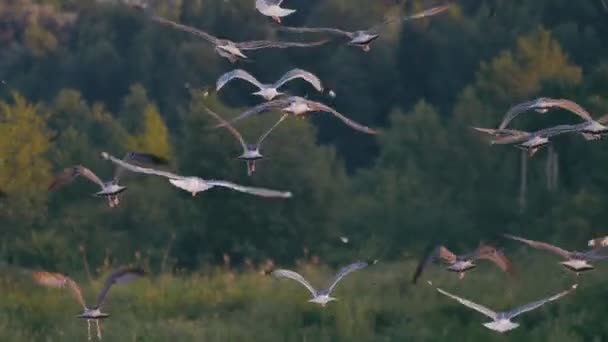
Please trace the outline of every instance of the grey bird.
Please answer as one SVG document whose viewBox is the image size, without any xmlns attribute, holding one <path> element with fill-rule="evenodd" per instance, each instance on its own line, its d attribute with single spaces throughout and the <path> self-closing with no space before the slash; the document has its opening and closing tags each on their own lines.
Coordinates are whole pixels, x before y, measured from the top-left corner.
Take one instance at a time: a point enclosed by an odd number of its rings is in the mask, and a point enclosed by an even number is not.
<svg viewBox="0 0 608 342">
<path fill-rule="evenodd" d="M 548 251 L 558 255 L 564 259 L 560 264 L 569 270 L 575 272 L 577 276 L 582 272 L 593 270 L 594 268 L 591 262 L 594 262 L 608 260 L 608 255 L 599 254 L 603 251 L 607 251 L 608 249 L 602 246 L 593 246 L 593 248 L 585 252 L 569 251 L 563 249 L 545 242 L 530 240 L 508 234 L 504 234 L 505 237 L 514 240 L 521 242 L 533 248 Z"/>
<path fill-rule="evenodd" d="M 293 69 L 285 74 L 273 84 L 265 84 L 261 83 L 253 76 L 247 72 L 241 69 L 237 69 L 232 71 L 231 71 L 224 74 L 217 80 L 216 91 L 221 90 L 224 85 L 234 79 L 242 79 L 256 86 L 259 90 L 253 94 L 263 97 L 265 100 L 269 101 L 284 93 L 278 91 L 278 89 L 286 83 L 296 79 L 303 79 L 313 86 L 317 91 L 321 92 L 323 91 L 323 87 L 319 78 L 310 72 L 300 69 Z"/>
<path fill-rule="evenodd" d="M 274 270 L 271 275 L 277 278 L 284 278 L 294 280 L 304 286 L 311 294 L 313 298 L 309 300 L 309 302 L 319 304 L 324 308 L 329 302 L 337 300 L 336 298 L 330 296 L 333 291 L 341 280 L 349 274 L 357 270 L 367 267 L 370 263 L 366 262 L 357 262 L 342 268 L 335 277 L 331 284 L 327 289 L 321 290 L 316 289 L 301 275 L 291 270 L 281 269 Z"/>
<path fill-rule="evenodd" d="M 86 179 L 98 185 L 102 189 L 93 195 L 99 197 L 106 197 L 110 208 L 117 207 L 120 203 L 118 195 L 127 190 L 127 187 L 119 184 L 124 170 L 120 167 L 116 167 L 113 179 L 109 181 L 103 181 L 93 172 L 89 169 L 81 165 L 77 165 L 72 167 L 66 168 L 59 174 L 54 179 L 47 189 L 50 191 L 56 191 L 73 182 L 78 176 L 82 176 Z M 124 160 L 127 161 L 138 162 L 159 165 L 168 164 L 167 160 L 152 154 L 139 152 L 130 152 L 125 155 Z"/>
<path fill-rule="evenodd" d="M 497 312 L 479 304 L 477 304 L 469 300 L 459 297 L 441 289 L 442 288 L 435 288 L 438 292 L 457 301 L 462 304 L 492 319 L 492 322 L 484 323 L 482 324 L 489 329 L 502 333 L 512 330 L 518 327 L 520 325 L 511 321 L 513 319 L 522 314 L 539 308 L 545 304 L 556 300 L 568 294 L 577 288 L 578 284 L 575 284 L 569 289 L 547 298 L 532 302 L 508 311 Z M 432 286 L 431 282 L 428 283 Z"/>
<path fill-rule="evenodd" d="M 324 33 L 332 35 L 343 36 L 349 39 L 348 45 L 359 47 L 366 52 L 370 51 L 370 46 L 375 40 L 379 38 L 386 26 L 397 19 L 394 19 L 388 19 L 381 23 L 376 25 L 369 29 L 365 30 L 347 31 L 335 28 L 321 28 L 299 27 L 290 27 L 282 26 L 277 29 L 284 31 L 299 33 Z M 398 18 L 398 20 L 410 20 L 422 18 L 438 14 L 448 9 L 452 5 L 448 4 L 444 4 L 430 8 L 421 12 L 409 16 Z"/>
<path fill-rule="evenodd" d="M 560 125 L 543 129 L 535 132 L 528 132 L 508 129 L 492 129 L 473 127 L 472 128 L 477 131 L 496 138 L 489 141 L 493 145 L 497 144 L 506 145 L 514 145 L 519 148 L 527 151 L 530 157 L 531 157 L 541 148 L 549 144 L 552 138 L 559 135 L 569 133 L 579 133 L 583 131 L 586 123 L 574 125 Z"/>
<path fill-rule="evenodd" d="M 243 150 L 242 154 L 236 158 L 246 161 L 248 175 L 251 176 L 256 170 L 256 162 L 264 158 L 260 151 L 262 143 L 270 134 L 288 115 L 283 115 L 274 125 L 261 136 L 255 144 L 247 144 L 237 129 L 231 124 L 209 108 L 205 107 L 206 111 L 223 125 L 239 142 Z"/>
<path fill-rule="evenodd" d="M 278 23 L 281 24 L 281 18 L 292 14 L 296 12 L 296 10 L 283 8 L 279 6 L 282 4 L 283 0 L 256 0 L 255 6 L 258 11 L 262 14 L 270 17 Z"/>
<path fill-rule="evenodd" d="M 35 282 L 46 287 L 57 288 L 68 288 L 78 302 L 83 308 L 83 313 L 76 317 L 87 319 L 88 340 L 91 340 L 91 320 L 96 323 L 98 340 L 102 339 L 101 329 L 99 321 L 110 317 L 110 315 L 101 311 L 103 305 L 110 289 L 115 284 L 125 284 L 135 279 L 146 275 L 146 272 L 140 268 L 128 267 L 112 272 L 106 279 L 102 288 L 98 295 L 96 304 L 92 307 L 87 306 L 79 286 L 74 280 L 60 273 L 42 272 L 33 272 L 32 275 Z"/>
<path fill-rule="evenodd" d="M 366 126 L 360 124 L 346 117 L 330 107 L 319 102 L 313 101 L 297 96 L 292 96 L 290 97 L 282 98 L 263 103 L 244 112 L 234 119 L 230 120 L 231 123 L 241 120 L 253 114 L 258 114 L 273 110 L 278 110 L 284 113 L 290 114 L 296 117 L 303 117 L 308 113 L 321 111 L 330 113 L 339 119 L 344 123 L 350 127 L 361 132 L 369 134 L 377 134 L 377 131 Z M 221 124 L 216 127 L 223 127 Z"/>
<path fill-rule="evenodd" d="M 101 157 L 132 172 L 159 176 L 167 178 L 172 185 L 176 187 L 189 192 L 194 196 L 200 192 L 206 191 L 215 187 L 222 187 L 256 196 L 272 198 L 289 198 L 293 196 L 291 192 L 278 191 L 262 188 L 242 186 L 231 182 L 220 180 L 206 180 L 199 177 L 189 176 L 183 176 L 164 171 L 137 166 L 116 158 L 106 152 L 102 152 Z"/>
<path fill-rule="evenodd" d="M 151 14 L 149 16 L 151 20 L 159 24 L 181 31 L 195 35 L 200 38 L 213 45 L 216 53 L 234 63 L 240 60 L 245 60 L 249 58 L 242 51 L 274 48 L 286 48 L 297 47 L 304 48 L 320 46 L 328 42 L 330 40 L 324 40 L 312 42 L 292 42 L 264 40 L 240 42 L 236 42 L 226 39 L 222 39 L 214 36 L 204 31 L 185 25 Z"/>
<path fill-rule="evenodd" d="M 511 275 L 514 275 L 512 264 L 502 251 L 491 245 L 485 244 L 480 244 L 478 248 L 471 253 L 460 255 L 456 255 L 444 246 L 439 246 L 433 249 L 428 255 L 421 259 L 417 267 L 411 282 L 416 283 L 418 279 L 427 267 L 432 263 L 438 263 L 446 265 L 446 270 L 457 273 L 462 280 L 466 273 L 476 267 L 475 260 L 487 260 L 493 263 L 503 271 Z"/>
</svg>

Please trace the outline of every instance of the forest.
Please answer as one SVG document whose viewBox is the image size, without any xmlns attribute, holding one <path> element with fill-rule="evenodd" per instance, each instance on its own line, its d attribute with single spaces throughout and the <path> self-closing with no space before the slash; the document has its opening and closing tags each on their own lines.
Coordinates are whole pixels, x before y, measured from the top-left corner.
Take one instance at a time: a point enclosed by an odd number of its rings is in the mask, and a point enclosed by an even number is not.
<svg viewBox="0 0 608 342">
<path fill-rule="evenodd" d="M 503 238 L 504 233 L 550 242 L 569 250 L 585 250 L 589 239 L 608 235 L 608 171 L 608 146 L 605 140 L 587 141 L 576 135 L 564 135 L 529 159 L 513 146 L 492 146 L 470 127 L 497 127 L 510 106 L 540 97 L 572 99 L 597 117 L 608 113 L 608 8 L 603 0 L 458 0 L 444 13 L 420 20 L 390 23 L 368 53 L 335 39 L 319 47 L 300 49 L 265 49 L 251 52 L 250 61 L 233 64 L 215 53 L 212 46 L 197 37 L 155 24 L 142 13 L 117 0 L 0 0 L 0 270 L 0 341 L 73 341 L 86 339 L 86 323 L 75 318 L 78 306 L 67 291 L 39 287 L 28 276 L 30 270 L 61 272 L 80 282 L 87 297 L 92 297 L 110 271 L 124 265 L 142 265 L 151 276 L 112 290 L 106 309 L 113 316 L 103 324 L 105 340 L 116 341 L 453 341 L 552 341 L 608 341 L 608 326 L 601 323 L 607 267 L 598 262 L 595 271 L 576 276 L 561 267 L 556 257 Z M 307 120 L 286 119 L 267 139 L 258 169 L 251 177 L 237 158 L 242 147 L 226 130 L 212 128 L 217 123 L 204 109 L 208 107 L 228 119 L 259 103 L 250 84 L 237 81 L 216 93 L 216 78 L 238 67 L 269 83 L 295 67 L 315 73 L 336 96 L 317 93 L 306 82 L 287 83 L 287 92 L 323 102 L 349 117 L 381 131 L 375 136 L 351 130 L 329 114 L 316 112 Z M 116 209 L 94 195 L 95 185 L 81 178 L 60 191 L 48 192 L 49 183 L 65 168 L 81 164 L 110 180 L 115 166 L 99 157 L 105 151 L 121 157 L 130 151 L 146 151 L 170 160 L 166 169 L 182 174 L 292 192 L 291 199 L 266 199 L 218 188 L 193 196 L 156 177 L 126 173 L 123 182 L 128 188 Z M 256 11 L 253 0 L 149 0 L 154 14 L 236 41 L 265 39 L 311 41 L 324 35 L 300 35 L 279 30 L 276 23 Z M 285 26 L 336 27 L 348 30 L 368 29 L 388 15 L 404 16 L 443 2 L 439 0 L 285 0 L 282 6 L 298 10 L 281 22 Z M 434 266 L 415 286 L 410 281 L 418 260 L 432 247 L 442 244 L 457 252 L 472 251 L 481 241 L 496 244 L 511 259 L 518 274 L 512 279 L 484 261 L 463 280 Z M 502 336 L 481 326 L 488 319 L 435 292 L 426 281 L 496 309 L 506 309 L 557 293 L 578 282 L 577 292 L 517 320 L 523 327 Z M 334 295 L 340 299 L 324 308 L 306 302 L 307 291 L 295 284 L 263 275 L 271 267 L 298 269 L 320 285 L 342 266 L 360 260 L 379 261 L 343 280 Z M 529 114 L 516 118 L 512 127 L 529 131 L 580 120 L 565 111 L 541 115 Z M 277 120 L 279 112 L 253 116 L 236 124 L 239 130 L 252 141 Z"/>
</svg>

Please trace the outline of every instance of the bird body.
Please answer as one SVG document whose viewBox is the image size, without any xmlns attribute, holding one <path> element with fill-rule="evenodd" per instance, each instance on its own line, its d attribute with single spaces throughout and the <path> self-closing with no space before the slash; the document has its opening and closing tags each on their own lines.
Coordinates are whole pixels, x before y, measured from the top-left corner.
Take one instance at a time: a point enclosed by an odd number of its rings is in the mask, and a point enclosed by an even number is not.
<svg viewBox="0 0 608 342">
<path fill-rule="evenodd" d="M 101 308 L 87 308 L 85 307 L 83 312 L 76 317 L 90 320 L 105 319 L 109 317 L 110 317 L 110 315 L 106 313 L 101 312 Z"/>
<path fill-rule="evenodd" d="M 127 190 L 127 186 L 122 186 L 113 181 L 109 182 L 105 182 L 103 187 L 101 191 L 96 192 L 94 195 L 98 197 L 103 197 L 114 196 L 119 194 Z"/>
<path fill-rule="evenodd" d="M 277 0 L 272 1 L 266 0 L 256 0 L 255 6 L 258 11 L 262 14 L 269 17 L 273 18 L 277 23 L 281 23 L 281 18 L 287 16 L 296 12 L 296 10 L 283 8 L 279 6 L 282 2 L 282 0 L 277 1 Z"/>
<path fill-rule="evenodd" d="M 183 177 L 179 179 L 169 179 L 169 182 L 173 185 L 181 189 L 185 190 L 189 192 L 194 196 L 199 192 L 205 191 L 214 187 L 201 178 L 197 177 Z"/>
<path fill-rule="evenodd" d="M 464 274 L 464 273 L 477 267 L 477 266 L 473 261 L 472 259 L 465 259 L 463 260 L 459 260 L 454 263 L 455 264 L 449 265 L 446 269 L 449 271 Z"/>
</svg>

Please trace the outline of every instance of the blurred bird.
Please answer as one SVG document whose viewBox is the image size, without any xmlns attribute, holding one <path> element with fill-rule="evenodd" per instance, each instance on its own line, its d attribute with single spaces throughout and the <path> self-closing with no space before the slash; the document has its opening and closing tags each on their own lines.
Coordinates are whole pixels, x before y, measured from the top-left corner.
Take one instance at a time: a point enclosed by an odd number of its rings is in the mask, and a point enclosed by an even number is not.
<svg viewBox="0 0 608 342">
<path fill-rule="evenodd" d="M 272 190 L 261 188 L 242 186 L 231 182 L 219 180 L 206 180 L 199 177 L 186 176 L 182 176 L 168 172 L 149 168 L 142 167 L 125 162 L 110 155 L 106 152 L 101 153 L 102 158 L 109 160 L 113 163 L 122 167 L 131 172 L 155 175 L 168 178 L 170 183 L 176 187 L 191 192 L 193 197 L 199 192 L 205 191 L 215 187 L 223 187 L 261 197 L 278 198 L 288 198 L 292 197 L 292 193 Z"/>
<path fill-rule="evenodd" d="M 604 236 L 606 237 L 603 237 L 592 239 L 588 241 L 588 246 L 594 249 L 598 249 L 604 247 L 608 247 L 608 236 Z"/>
<path fill-rule="evenodd" d="M 386 26 L 392 22 L 398 20 L 404 20 L 404 21 L 422 18 L 438 14 L 448 9 L 452 5 L 448 4 L 444 4 L 430 8 L 424 11 L 405 17 L 388 19 L 381 23 L 374 26 L 368 30 L 346 31 L 335 28 L 320 28 L 298 27 L 288 27 L 282 26 L 277 29 L 284 31 L 299 33 L 324 33 L 332 35 L 343 36 L 351 40 L 346 44 L 359 47 L 366 52 L 370 51 L 370 46 L 375 40 L 379 38 Z"/>
<path fill-rule="evenodd" d="M 269 135 L 288 115 L 283 115 L 276 123 L 259 138 L 256 144 L 247 144 L 238 130 L 228 122 L 210 109 L 205 107 L 206 111 L 223 125 L 239 142 L 243 150 L 242 154 L 236 158 L 245 160 L 247 164 L 247 173 L 250 177 L 256 170 L 256 162 L 264 158 L 260 151 L 262 143 Z"/>
<path fill-rule="evenodd" d="M 216 91 L 221 90 L 224 85 L 234 79 L 242 79 L 256 86 L 260 90 L 252 94 L 260 96 L 269 101 L 273 99 L 277 96 L 284 94 L 278 91 L 279 88 L 288 82 L 299 78 L 304 80 L 311 84 L 317 91 L 321 92 L 323 91 L 323 87 L 319 78 L 311 73 L 301 69 L 293 69 L 282 76 L 279 80 L 272 84 L 262 84 L 257 79 L 247 72 L 241 69 L 238 69 L 231 71 L 224 74 L 217 80 Z"/>
<path fill-rule="evenodd" d="M 49 191 L 55 191 L 73 182 L 78 176 L 82 176 L 86 179 L 98 185 L 102 189 L 93 195 L 99 197 L 106 197 L 110 208 L 117 207 L 120 203 L 118 195 L 127 190 L 127 187 L 119 185 L 120 179 L 124 170 L 120 167 L 116 167 L 114 177 L 112 180 L 104 182 L 93 172 L 89 169 L 80 165 L 66 168 L 59 174 L 54 179 L 48 188 Z M 134 162 L 148 163 L 158 165 L 168 164 L 166 159 L 151 154 L 138 152 L 130 152 L 125 155 L 124 160 Z"/>
<path fill-rule="evenodd" d="M 299 274 L 290 270 L 280 269 L 275 270 L 270 274 L 277 278 L 285 278 L 295 280 L 306 288 L 312 295 L 314 297 L 307 302 L 319 304 L 324 308 L 329 302 L 337 300 L 336 298 L 330 296 L 332 292 L 340 281 L 349 274 L 357 270 L 367 267 L 370 263 L 366 262 L 357 262 L 342 268 L 338 273 L 329 287 L 325 290 L 317 290 L 305 279 Z"/>
<path fill-rule="evenodd" d="M 278 23 L 281 24 L 281 18 L 289 15 L 296 12 L 296 10 L 290 9 L 281 8 L 280 6 L 284 0 L 256 0 L 255 6 L 258 11 L 262 14 L 266 16 L 270 17 Z"/>
<path fill-rule="evenodd" d="M 502 333 L 512 330 L 518 327 L 520 325 L 511 321 L 511 320 L 524 313 L 537 309 L 545 304 L 556 300 L 568 294 L 577 288 L 578 284 L 574 284 L 570 289 L 561 292 L 553 296 L 529 303 L 511 310 L 510 311 L 496 312 L 484 306 L 475 303 L 469 300 L 459 297 L 441 289 L 442 288 L 436 288 L 437 291 L 446 296 L 451 298 L 468 307 L 492 319 L 492 322 L 484 323 L 482 324 L 489 329 Z M 431 282 L 428 283 L 432 286 Z"/>
<path fill-rule="evenodd" d="M 311 112 L 321 111 L 330 113 L 340 119 L 343 123 L 356 130 L 369 134 L 377 134 L 377 131 L 353 121 L 349 119 L 332 108 L 321 103 L 313 101 L 297 96 L 292 96 L 263 103 L 244 112 L 234 119 L 230 120 L 231 123 L 241 120 L 253 114 L 257 114 L 273 110 L 279 110 L 297 117 L 302 117 Z M 219 125 L 216 127 L 221 127 L 224 125 Z"/>
<path fill-rule="evenodd" d="M 249 58 L 241 51 L 274 48 L 282 48 L 299 47 L 303 48 L 320 46 L 328 42 L 328 40 L 324 40 L 313 42 L 294 42 L 274 41 L 264 40 L 256 41 L 236 42 L 226 39 L 220 39 L 204 31 L 188 26 L 154 15 L 149 15 L 150 19 L 155 22 L 162 25 L 198 36 L 209 43 L 213 45 L 216 53 L 234 63 L 239 60 L 244 60 Z"/>
<path fill-rule="evenodd" d="M 125 284 L 139 277 L 146 275 L 146 272 L 140 268 L 124 268 L 113 272 L 107 277 L 101 290 L 98 295 L 96 304 L 91 307 L 87 306 L 83 297 L 82 292 L 78 284 L 70 278 L 60 273 L 40 272 L 33 272 L 32 274 L 34 281 L 43 286 L 54 288 L 69 288 L 77 301 L 83 308 L 83 313 L 76 317 L 87 319 L 88 340 L 91 340 L 91 321 L 95 321 L 97 329 L 97 336 L 100 341 L 102 338 L 101 330 L 99 321 L 108 318 L 110 315 L 101 311 L 103 305 L 106 297 L 113 284 Z"/>
<path fill-rule="evenodd" d="M 504 234 L 505 237 L 514 240 L 524 243 L 531 247 L 538 249 L 549 251 L 562 257 L 565 261 L 560 262 L 565 268 L 576 273 L 577 277 L 582 272 L 593 270 L 594 268 L 591 262 L 607 260 L 608 259 L 608 255 L 604 255 L 598 254 L 602 251 L 607 251 L 608 249 L 601 247 L 595 247 L 590 250 L 585 252 L 569 251 L 563 249 L 545 242 L 530 240 L 508 234 Z"/>
<path fill-rule="evenodd" d="M 580 125 L 580 133 L 588 140 L 593 140 L 601 138 L 604 135 L 608 134 L 608 129 L 605 125 L 608 121 L 608 116 L 605 115 L 597 120 L 594 120 L 588 112 L 578 104 L 570 100 L 564 99 L 555 99 L 542 97 L 537 99 L 519 104 L 512 107 L 505 116 L 498 129 L 505 129 L 511 121 L 520 114 L 528 111 L 533 110 L 539 113 L 545 113 L 552 109 L 559 108 L 569 111 L 582 118 L 586 123 Z"/>
<path fill-rule="evenodd" d="M 512 264 L 502 251 L 493 246 L 485 244 L 481 244 L 476 250 L 469 254 L 457 255 L 453 253 L 444 246 L 439 246 L 435 248 L 419 262 L 413 277 L 412 282 L 415 284 L 426 268 L 432 263 L 440 263 L 447 266 L 445 270 L 458 273 L 460 279 L 463 279 L 466 273 L 476 267 L 475 260 L 487 260 L 493 263 L 503 271 L 511 275 L 514 275 Z"/>
</svg>

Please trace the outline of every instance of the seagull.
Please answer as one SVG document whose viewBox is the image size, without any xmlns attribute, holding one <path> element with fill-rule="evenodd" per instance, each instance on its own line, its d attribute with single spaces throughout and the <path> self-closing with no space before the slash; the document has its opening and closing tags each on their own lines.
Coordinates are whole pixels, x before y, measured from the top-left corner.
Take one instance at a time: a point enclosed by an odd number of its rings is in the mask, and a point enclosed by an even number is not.
<svg viewBox="0 0 608 342">
<path fill-rule="evenodd" d="M 528 151 L 529 156 L 531 157 L 541 148 L 549 144 L 552 137 L 567 133 L 579 133 L 583 131 L 587 123 L 581 123 L 583 124 L 571 125 L 560 125 L 543 129 L 535 132 L 528 132 L 509 129 L 491 129 L 475 127 L 471 127 L 476 131 L 487 134 L 496 138 L 491 140 L 491 144 L 514 145 L 519 148 Z"/>
<path fill-rule="evenodd" d="M 329 287 L 325 290 L 317 290 L 305 279 L 299 274 L 293 271 L 282 269 L 275 270 L 270 274 L 277 278 L 286 278 L 294 280 L 306 287 L 313 297 L 308 302 L 319 304 L 324 308 L 329 302 L 337 300 L 336 298 L 330 296 L 331 293 L 342 279 L 349 274 L 357 270 L 364 268 L 368 266 L 368 262 L 357 262 L 342 268 L 338 273 Z"/>
<path fill-rule="evenodd" d="M 276 198 L 288 198 L 292 197 L 292 193 L 261 188 L 242 186 L 231 182 L 220 180 L 206 180 L 199 177 L 187 176 L 182 176 L 168 172 L 154 169 L 137 166 L 116 158 L 106 152 L 102 152 L 101 157 L 132 172 L 155 175 L 168 178 L 170 183 L 176 187 L 188 191 L 194 196 L 199 192 L 205 191 L 215 187 L 223 187 L 261 197 Z"/>
<path fill-rule="evenodd" d="M 416 270 L 412 281 L 415 284 L 424 271 L 431 262 L 438 262 L 448 266 L 445 268 L 449 271 L 458 273 L 460 279 L 463 279 L 466 273 L 476 267 L 475 260 L 487 260 L 497 265 L 503 271 L 513 275 L 513 268 L 511 263 L 504 253 L 493 246 L 485 244 L 481 244 L 474 252 L 462 255 L 456 255 L 444 246 L 439 246 L 433 249 L 431 253 L 421 260 Z"/>
<path fill-rule="evenodd" d="M 262 142 L 266 139 L 271 132 L 288 116 L 284 114 L 269 130 L 268 130 L 259 138 L 256 144 L 247 144 L 238 130 L 228 122 L 210 109 L 205 107 L 206 111 L 226 127 L 231 134 L 239 141 L 242 147 L 243 151 L 241 155 L 237 157 L 238 159 L 245 160 L 247 164 L 247 173 L 250 177 L 255 172 L 256 168 L 256 162 L 264 158 L 260 151 Z"/>
<path fill-rule="evenodd" d="M 279 27 L 279 30 L 290 32 L 305 33 L 326 33 L 332 35 L 344 36 L 351 40 L 346 44 L 359 47 L 366 52 L 370 51 L 370 46 L 375 40 L 379 38 L 384 28 L 395 19 L 388 19 L 381 23 L 376 25 L 371 28 L 366 30 L 346 31 L 335 28 L 320 28 L 298 27 L 287 27 L 285 26 Z M 444 4 L 430 8 L 424 11 L 399 19 L 405 21 L 414 19 L 418 19 L 438 14 L 448 9 L 452 5 L 448 4 Z"/>
<path fill-rule="evenodd" d="M 332 108 L 319 102 L 312 101 L 298 96 L 292 96 L 263 103 L 244 112 L 240 115 L 229 122 L 233 123 L 243 119 L 253 114 L 257 114 L 276 109 L 297 117 L 302 117 L 308 113 L 320 111 L 331 113 L 338 118 L 344 123 L 354 129 L 369 134 L 377 134 L 377 131 L 353 121 L 338 112 Z M 221 124 L 216 127 L 223 127 Z"/>
<path fill-rule="evenodd" d="M 88 340 L 91 340 L 91 321 L 96 322 L 97 332 L 97 337 L 100 341 L 102 338 L 101 330 L 99 321 L 108 318 L 110 315 L 101 311 L 103 305 L 106 297 L 113 284 L 124 284 L 147 274 L 142 268 L 124 268 L 113 272 L 107 277 L 101 290 L 98 295 L 96 304 L 91 307 L 87 306 L 83 297 L 82 292 L 78 284 L 70 278 L 60 273 L 42 272 L 33 272 L 32 274 L 34 281 L 41 285 L 53 288 L 63 288 L 68 287 L 76 299 L 83 308 L 83 313 L 76 317 L 87 319 Z"/>
<path fill-rule="evenodd" d="M 203 39 L 214 46 L 215 52 L 222 57 L 226 58 L 232 63 L 249 58 L 241 51 L 250 50 L 254 50 L 270 48 L 311 47 L 321 46 L 329 41 L 328 39 L 309 43 L 301 42 L 270 41 L 266 40 L 239 42 L 234 42 L 230 40 L 218 38 L 204 31 L 188 26 L 154 15 L 150 15 L 151 20 L 159 24 L 166 26 L 185 32 L 193 34 Z"/>
<path fill-rule="evenodd" d="M 238 69 L 231 71 L 224 74 L 217 80 L 216 91 L 219 91 L 228 82 L 236 78 L 244 80 L 256 86 L 260 90 L 252 94 L 262 97 L 268 101 L 273 100 L 276 96 L 284 94 L 277 89 L 289 81 L 299 78 L 303 79 L 312 85 L 317 91 L 321 92 L 323 91 L 323 87 L 319 78 L 311 73 L 301 69 L 293 69 L 286 73 L 277 81 L 273 84 L 262 84 L 253 76 L 247 72 L 241 69 Z"/>
<path fill-rule="evenodd" d="M 608 124 L 608 115 L 604 115 L 595 121 L 588 112 L 578 104 L 573 101 L 566 99 L 557 99 L 542 97 L 537 99 L 519 104 L 514 106 L 508 111 L 498 129 L 503 129 L 516 117 L 520 114 L 530 110 L 534 110 L 539 113 L 545 113 L 554 108 L 560 108 L 569 111 L 582 118 L 586 122 L 580 125 L 580 132 L 586 140 L 596 140 L 608 134 L 608 127 L 604 125 Z"/>
<path fill-rule="evenodd" d="M 436 288 L 437 291 L 444 295 L 449 297 L 474 310 L 485 315 L 493 320 L 492 322 L 484 323 L 482 324 L 489 329 L 502 333 L 509 331 L 518 327 L 520 325 L 511 321 L 511 320 L 524 313 L 537 309 L 545 304 L 556 300 L 568 294 L 577 288 L 578 284 L 574 284 L 570 289 L 561 292 L 553 296 L 536 301 L 527 304 L 508 311 L 496 312 L 484 306 L 475 303 L 466 299 L 459 297 L 441 289 L 442 288 Z M 431 282 L 428 283 L 432 286 Z"/>
<path fill-rule="evenodd" d="M 281 24 L 281 17 L 284 17 L 294 13 L 297 10 L 281 8 L 280 6 L 284 0 L 256 0 L 255 6 L 258 11 L 264 15 L 270 17 L 278 23 Z"/>
<path fill-rule="evenodd" d="M 123 170 L 120 166 L 115 169 L 114 179 L 104 182 L 91 170 L 81 165 L 77 165 L 72 167 L 66 168 L 59 174 L 54 179 L 48 188 L 49 191 L 55 191 L 72 182 L 79 176 L 83 176 L 88 180 L 98 185 L 102 189 L 93 195 L 99 197 L 106 197 L 110 208 L 117 207 L 120 203 L 118 195 L 127 190 L 127 187 L 119 185 Z M 130 152 L 125 155 L 124 160 L 155 164 L 160 165 L 169 163 L 165 159 L 151 154 L 138 152 Z"/>
<path fill-rule="evenodd" d="M 549 251 L 562 257 L 565 261 L 560 262 L 564 267 L 574 272 L 578 275 L 582 272 L 589 271 L 594 269 L 590 262 L 606 260 L 608 259 L 608 255 L 600 255 L 599 252 L 606 249 L 602 246 L 598 247 L 594 246 L 592 249 L 585 252 L 569 251 L 563 249 L 545 242 L 530 240 L 508 234 L 504 234 L 505 237 L 511 239 L 524 243 L 534 248 Z"/>
</svg>

